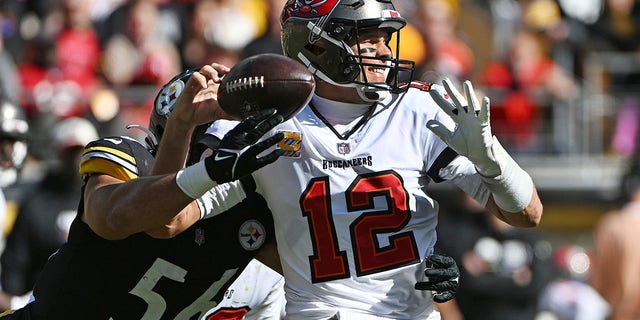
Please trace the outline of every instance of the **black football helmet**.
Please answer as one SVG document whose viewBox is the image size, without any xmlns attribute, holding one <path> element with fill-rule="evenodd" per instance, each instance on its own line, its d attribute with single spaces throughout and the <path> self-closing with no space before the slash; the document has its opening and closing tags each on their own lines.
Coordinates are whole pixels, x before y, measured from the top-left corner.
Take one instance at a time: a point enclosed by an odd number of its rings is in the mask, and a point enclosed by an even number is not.
<svg viewBox="0 0 640 320">
<path fill-rule="evenodd" d="M 334 85 L 356 88 L 360 96 L 366 101 L 375 101 L 389 91 L 397 93 L 405 91 L 409 86 L 401 84 L 399 79 L 411 79 L 416 64 L 412 61 L 399 59 L 400 31 L 406 24 L 406 20 L 400 16 L 390 0 L 288 0 L 281 14 L 282 42 L 284 54 L 301 62 L 318 78 Z M 379 59 L 380 63 L 362 63 L 367 57 L 353 52 L 348 44 L 351 40 L 359 43 L 359 32 L 370 28 L 383 29 L 388 33 L 390 39 L 395 35 L 396 45 L 394 58 Z M 367 82 L 364 70 L 365 66 L 387 69 L 387 78 L 385 83 Z M 367 61 L 371 61 L 370 56 Z"/>
<path fill-rule="evenodd" d="M 0 187 L 6 187 L 16 182 L 27 155 L 27 142 L 29 127 L 26 117 L 21 107 L 5 99 L 0 99 Z"/>
<path fill-rule="evenodd" d="M 199 68 L 194 68 L 185 71 L 172 78 L 168 83 L 163 86 L 156 96 L 150 117 L 150 120 L 148 128 L 149 130 L 147 138 L 145 139 L 149 149 L 155 155 L 158 144 L 163 135 L 167 120 L 172 111 L 177 99 L 184 89 L 186 83 L 193 74 L 199 70 Z M 211 124 L 204 124 L 197 127 L 194 131 L 194 135 L 204 131 Z"/>
</svg>

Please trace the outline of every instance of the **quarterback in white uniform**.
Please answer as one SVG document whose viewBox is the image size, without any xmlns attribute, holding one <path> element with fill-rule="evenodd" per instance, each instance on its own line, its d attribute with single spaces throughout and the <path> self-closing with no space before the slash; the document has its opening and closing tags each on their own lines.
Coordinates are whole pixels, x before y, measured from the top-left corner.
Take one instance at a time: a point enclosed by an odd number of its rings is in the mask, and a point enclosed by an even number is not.
<svg viewBox="0 0 640 320">
<path fill-rule="evenodd" d="M 314 97 L 295 117 L 278 125 L 274 130 L 285 134 L 279 147 L 287 152 L 270 166 L 252 173 L 259 191 L 266 199 L 273 213 L 279 251 L 286 281 L 287 319 L 425 319 L 438 317 L 433 306 L 431 292 L 416 283 L 425 282 L 425 270 L 437 239 L 436 232 L 438 204 L 424 192 L 430 183 L 449 180 L 468 193 L 503 220 L 515 226 L 532 227 L 539 223 L 542 213 L 542 205 L 529 175 L 516 164 L 490 133 L 488 99 L 479 104 L 470 83 L 464 83 L 464 95 L 459 93 L 447 79 L 441 86 L 422 83 L 401 84 L 402 73 L 412 69 L 412 62 L 395 59 L 388 42 L 407 23 L 388 1 L 360 1 L 357 6 L 346 0 L 327 1 L 288 1 L 282 15 L 284 53 L 304 64 L 316 75 L 317 85 Z M 230 121 L 215 121 L 207 133 L 221 137 L 237 123 Z"/>
</svg>

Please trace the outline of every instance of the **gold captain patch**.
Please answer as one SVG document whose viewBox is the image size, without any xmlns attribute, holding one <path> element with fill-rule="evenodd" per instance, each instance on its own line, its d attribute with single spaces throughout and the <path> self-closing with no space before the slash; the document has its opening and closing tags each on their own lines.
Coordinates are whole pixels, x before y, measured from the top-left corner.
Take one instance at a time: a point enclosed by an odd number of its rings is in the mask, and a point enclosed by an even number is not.
<svg viewBox="0 0 640 320">
<path fill-rule="evenodd" d="M 302 138 L 302 134 L 298 132 L 279 130 L 278 133 L 282 132 L 284 134 L 284 138 L 277 144 L 277 148 L 285 151 L 284 157 L 296 158 L 300 158 L 300 154 Z"/>
</svg>

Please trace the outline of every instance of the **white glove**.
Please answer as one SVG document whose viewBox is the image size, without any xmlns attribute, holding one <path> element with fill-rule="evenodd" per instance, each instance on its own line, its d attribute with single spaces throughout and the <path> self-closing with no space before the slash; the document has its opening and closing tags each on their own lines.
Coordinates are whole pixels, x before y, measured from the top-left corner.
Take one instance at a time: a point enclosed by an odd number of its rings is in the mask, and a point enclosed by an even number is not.
<svg viewBox="0 0 640 320">
<path fill-rule="evenodd" d="M 489 97 L 484 97 L 482 106 L 480 106 L 470 81 L 464 81 L 463 86 L 466 99 L 455 89 L 448 78 L 443 81 L 444 89 L 440 86 L 433 86 L 429 92 L 431 96 L 441 109 L 451 117 L 457 125 L 453 132 L 436 120 L 427 121 L 427 127 L 443 140 L 450 147 L 459 154 L 467 157 L 473 163 L 480 174 L 486 177 L 494 177 L 500 175 L 501 171 L 492 151 L 494 140 L 491 132 L 489 106 Z"/>
<path fill-rule="evenodd" d="M 531 178 L 509 155 L 491 132 L 489 106 L 490 102 L 488 97 L 484 97 L 482 105 L 480 106 L 470 81 L 464 81 L 463 86 L 466 99 L 455 89 L 448 78 L 443 81 L 444 89 L 440 86 L 433 86 L 429 93 L 442 110 L 450 116 L 457 125 L 453 132 L 436 120 L 427 121 L 427 127 L 459 154 L 467 157 L 474 165 L 488 189 L 492 192 L 494 199 L 500 208 L 510 212 L 518 212 L 526 208 L 530 201 L 533 193 L 533 182 Z"/>
</svg>

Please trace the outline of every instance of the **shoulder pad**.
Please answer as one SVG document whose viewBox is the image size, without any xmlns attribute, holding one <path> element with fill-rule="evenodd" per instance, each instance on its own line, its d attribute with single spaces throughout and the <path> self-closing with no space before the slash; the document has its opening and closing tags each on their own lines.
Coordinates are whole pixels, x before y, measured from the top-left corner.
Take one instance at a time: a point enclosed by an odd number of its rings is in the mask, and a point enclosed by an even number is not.
<svg viewBox="0 0 640 320">
<path fill-rule="evenodd" d="M 124 136 L 114 136 L 112 137 L 107 137 L 98 139 L 91 142 L 86 145 L 85 151 L 90 148 L 101 147 L 105 147 L 110 148 L 124 152 L 128 152 L 130 149 L 130 145 L 133 143 L 141 144 L 138 141 L 132 138 Z"/>
<path fill-rule="evenodd" d="M 102 138 L 89 143 L 84 150 L 80 166 L 80 171 L 82 175 L 95 173 L 108 174 L 123 180 L 129 180 L 141 176 L 147 175 L 150 170 L 153 160 L 153 156 L 145 146 L 138 141 L 129 137 L 123 136 L 119 137 L 112 137 Z"/>
</svg>

